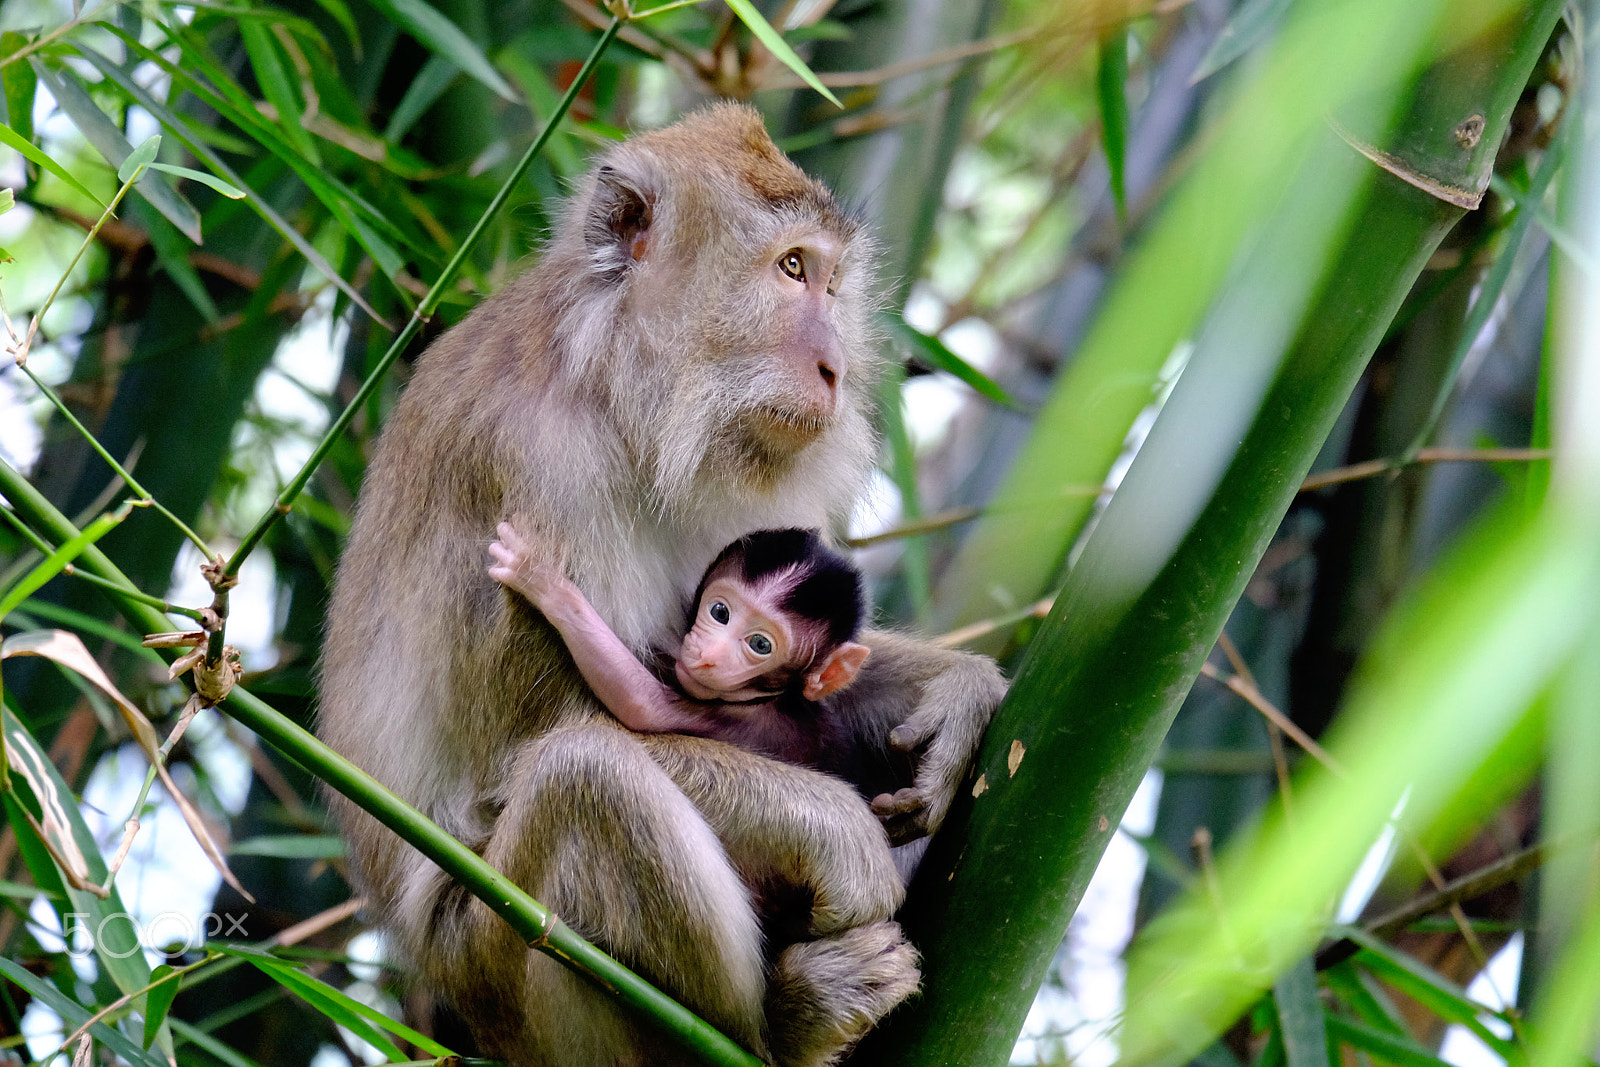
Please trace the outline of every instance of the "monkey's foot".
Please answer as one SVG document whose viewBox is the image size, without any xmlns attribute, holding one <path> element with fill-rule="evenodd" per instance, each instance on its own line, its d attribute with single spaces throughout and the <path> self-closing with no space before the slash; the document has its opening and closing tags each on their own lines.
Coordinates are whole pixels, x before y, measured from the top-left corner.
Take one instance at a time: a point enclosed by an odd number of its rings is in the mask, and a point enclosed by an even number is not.
<svg viewBox="0 0 1600 1067">
<path fill-rule="evenodd" d="M 849 929 L 832 937 L 795 944 L 780 954 L 768 986 L 767 1005 L 773 1047 L 781 1067 L 827 1067 L 839 1060 L 876 1022 L 917 989 L 920 980 L 917 955 L 895 922 L 883 921 Z"/>
</svg>

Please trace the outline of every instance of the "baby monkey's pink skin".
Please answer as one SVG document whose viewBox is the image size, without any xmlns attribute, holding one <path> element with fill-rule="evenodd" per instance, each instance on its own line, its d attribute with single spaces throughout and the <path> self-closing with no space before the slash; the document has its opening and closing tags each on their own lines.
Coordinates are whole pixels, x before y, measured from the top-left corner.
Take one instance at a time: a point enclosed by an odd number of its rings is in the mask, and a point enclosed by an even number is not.
<svg viewBox="0 0 1600 1067">
<path fill-rule="evenodd" d="M 730 729 L 729 719 L 747 726 L 793 688 L 807 701 L 819 701 L 853 682 L 871 650 L 851 640 L 818 650 L 812 621 L 797 617 L 778 603 L 784 588 L 781 579 L 752 585 L 726 572 L 708 581 L 675 661 L 675 674 L 683 693 L 658 680 L 615 635 L 577 587 L 553 564 L 541 560 L 513 525 L 501 522 L 497 527 L 498 540 L 490 545 L 489 575 L 528 599 L 555 627 L 594 694 L 624 726 L 641 733 L 690 733 L 743 744 L 750 731 Z M 799 674 L 799 686 L 782 688 L 780 680 Z"/>
</svg>

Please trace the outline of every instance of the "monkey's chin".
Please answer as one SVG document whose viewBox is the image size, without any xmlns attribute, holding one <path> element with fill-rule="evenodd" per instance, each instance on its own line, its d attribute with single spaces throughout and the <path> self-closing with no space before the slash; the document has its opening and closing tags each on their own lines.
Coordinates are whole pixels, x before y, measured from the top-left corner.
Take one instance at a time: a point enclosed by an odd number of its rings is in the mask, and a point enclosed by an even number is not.
<svg viewBox="0 0 1600 1067">
<path fill-rule="evenodd" d="M 751 413 L 747 421 L 750 433 L 770 450 L 779 454 L 798 452 L 819 438 L 832 424 L 832 417 L 813 410 L 803 410 L 785 406 L 769 405 Z"/>
</svg>

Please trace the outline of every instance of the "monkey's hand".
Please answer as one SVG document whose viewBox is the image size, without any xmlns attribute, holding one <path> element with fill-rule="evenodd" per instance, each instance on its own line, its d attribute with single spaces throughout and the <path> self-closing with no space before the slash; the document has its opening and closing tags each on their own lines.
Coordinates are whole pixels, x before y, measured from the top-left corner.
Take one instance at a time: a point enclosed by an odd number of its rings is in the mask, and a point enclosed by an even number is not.
<svg viewBox="0 0 1600 1067">
<path fill-rule="evenodd" d="M 856 710 L 861 716 L 890 715 L 889 745 L 911 756 L 914 768 L 912 784 L 895 792 L 877 795 L 870 804 L 895 846 L 936 832 L 964 778 L 990 719 L 1007 686 L 993 660 L 976 654 L 943 649 L 899 635 L 872 632 L 864 639 L 874 652 L 864 670 L 869 684 L 856 683 L 840 695 L 865 704 Z"/>
<path fill-rule="evenodd" d="M 489 551 L 493 561 L 488 568 L 489 576 L 524 596 L 546 614 L 573 591 L 564 571 L 564 563 L 559 554 L 549 547 L 553 542 L 529 540 L 510 522 L 502 522 L 497 525 L 498 540 L 490 544 Z"/>
</svg>

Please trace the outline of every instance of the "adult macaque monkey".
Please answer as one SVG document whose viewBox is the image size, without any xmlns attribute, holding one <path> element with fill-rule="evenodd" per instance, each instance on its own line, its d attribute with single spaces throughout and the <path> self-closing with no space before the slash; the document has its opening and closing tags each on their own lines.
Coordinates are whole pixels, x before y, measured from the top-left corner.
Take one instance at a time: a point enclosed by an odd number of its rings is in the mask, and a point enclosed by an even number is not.
<svg viewBox="0 0 1600 1067">
<path fill-rule="evenodd" d="M 870 632 L 871 661 L 834 707 L 883 758 L 856 783 L 880 798 L 878 819 L 849 783 L 700 737 L 629 734 L 596 704 L 550 625 L 484 572 L 497 522 L 522 515 L 559 544 L 569 575 L 624 644 L 640 657 L 676 646 L 690 595 L 719 548 L 753 528 L 834 528 L 847 517 L 873 463 L 870 250 L 858 224 L 774 147 L 753 110 L 721 105 L 609 149 L 578 191 L 538 265 L 427 350 L 374 453 L 336 585 L 324 648 L 321 736 L 469 845 L 582 933 L 740 1041 L 782 1065 L 827 1065 L 916 985 L 915 956 L 890 918 L 903 896 L 886 839 L 909 840 L 938 826 L 1004 685 L 990 660 Z M 335 796 L 357 875 L 407 955 L 465 1017 L 486 1053 L 519 1065 L 677 1064 L 662 1038 L 549 957 L 527 950 L 509 927 L 386 829 Z M 809 940 L 765 952 L 756 900 L 775 883 L 810 894 Z"/>
</svg>

